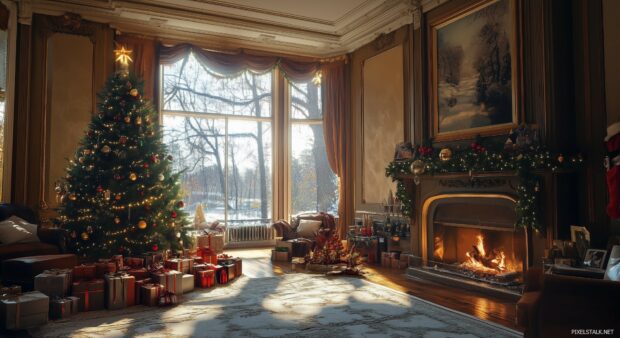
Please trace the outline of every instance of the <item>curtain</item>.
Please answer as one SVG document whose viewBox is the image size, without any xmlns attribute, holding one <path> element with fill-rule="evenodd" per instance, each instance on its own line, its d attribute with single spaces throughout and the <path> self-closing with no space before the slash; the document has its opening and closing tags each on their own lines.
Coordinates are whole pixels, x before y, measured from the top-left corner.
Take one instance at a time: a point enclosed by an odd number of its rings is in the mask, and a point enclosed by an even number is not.
<svg viewBox="0 0 620 338">
<path fill-rule="evenodd" d="M 247 53 L 242 50 L 235 53 L 226 53 L 210 51 L 188 44 L 181 44 L 170 47 L 166 46 L 160 46 L 159 53 L 159 60 L 161 64 L 172 64 L 184 58 L 188 53 L 192 52 L 198 60 L 205 64 L 218 73 L 225 76 L 234 75 L 239 73 L 247 69 L 259 73 L 263 73 L 268 71 L 275 67 L 279 67 L 284 73 L 287 78 L 294 81 L 306 81 L 312 78 L 320 68 L 320 62 L 311 60 L 303 61 L 269 55 L 263 55 Z"/>
<path fill-rule="evenodd" d="M 342 239 L 346 233 L 348 225 L 352 223 L 353 207 L 353 197 L 351 169 L 353 159 L 351 150 L 352 136 L 349 103 L 349 70 L 347 61 L 339 61 L 323 65 L 322 71 L 323 75 L 322 83 L 323 97 L 323 117 L 324 137 L 329 165 L 334 172 L 339 178 L 339 203 L 338 207 L 339 217 L 338 232 Z"/>
<path fill-rule="evenodd" d="M 136 36 L 126 35 L 116 35 L 115 40 L 119 47 L 123 46 L 127 49 L 132 51 L 131 57 L 133 61 L 129 66 L 129 70 L 137 75 L 143 80 L 144 92 L 144 97 L 152 101 L 152 103 L 156 108 L 158 104 L 158 93 L 157 89 L 158 77 L 158 69 L 159 69 L 157 57 L 157 43 L 154 39 L 144 38 Z M 116 64 L 118 68 L 118 63 L 114 63 Z"/>
</svg>

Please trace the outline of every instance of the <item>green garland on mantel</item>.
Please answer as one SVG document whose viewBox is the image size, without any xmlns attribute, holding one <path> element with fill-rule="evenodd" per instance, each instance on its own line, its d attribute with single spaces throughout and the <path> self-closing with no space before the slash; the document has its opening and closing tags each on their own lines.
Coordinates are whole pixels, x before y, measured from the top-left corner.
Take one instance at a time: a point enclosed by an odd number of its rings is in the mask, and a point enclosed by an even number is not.
<svg viewBox="0 0 620 338">
<path fill-rule="evenodd" d="M 584 161 L 581 155 L 573 156 L 566 158 L 561 154 L 554 154 L 539 146 L 530 146 L 520 150 L 507 150 L 495 151 L 489 150 L 478 143 L 472 143 L 470 147 L 464 149 L 436 148 L 424 146 L 413 146 L 413 158 L 405 160 L 391 162 L 386 169 L 386 176 L 391 177 L 393 181 L 397 181 L 396 197 L 402 202 L 402 212 L 410 218 L 413 214 L 413 202 L 406 190 L 406 186 L 404 182 L 406 175 L 414 175 L 414 181 L 419 182 L 419 175 L 442 173 L 462 173 L 501 172 L 515 172 L 519 178 L 519 184 L 516 189 L 518 199 L 516 205 L 517 221 L 515 226 L 522 227 L 528 227 L 536 231 L 545 231 L 539 221 L 538 210 L 539 180 L 534 171 L 544 171 L 549 170 L 554 172 L 560 169 L 570 169 L 578 166 Z"/>
</svg>

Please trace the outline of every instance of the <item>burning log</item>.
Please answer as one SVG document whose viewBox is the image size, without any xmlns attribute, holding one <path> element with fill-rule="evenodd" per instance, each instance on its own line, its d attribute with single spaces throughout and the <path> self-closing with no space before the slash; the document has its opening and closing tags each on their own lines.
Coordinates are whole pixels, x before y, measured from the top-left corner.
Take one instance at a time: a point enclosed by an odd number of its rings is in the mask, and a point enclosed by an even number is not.
<svg viewBox="0 0 620 338">
<path fill-rule="evenodd" d="M 505 271 L 506 270 L 505 261 L 505 254 L 501 251 L 493 250 L 488 254 L 484 248 L 483 236 L 477 235 L 477 244 L 472 246 L 472 251 L 465 253 L 468 258 L 468 261 L 462 263 L 460 266 L 477 272 L 479 272 L 496 275 Z"/>
</svg>

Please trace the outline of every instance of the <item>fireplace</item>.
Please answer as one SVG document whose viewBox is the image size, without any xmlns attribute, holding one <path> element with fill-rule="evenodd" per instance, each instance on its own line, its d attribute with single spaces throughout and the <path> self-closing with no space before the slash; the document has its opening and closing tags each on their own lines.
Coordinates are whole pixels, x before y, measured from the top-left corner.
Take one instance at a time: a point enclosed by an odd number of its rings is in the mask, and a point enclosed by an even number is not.
<svg viewBox="0 0 620 338">
<path fill-rule="evenodd" d="M 508 288 L 517 288 L 522 285 L 526 259 L 526 233 L 521 229 L 514 229 L 514 223 L 516 216 L 512 202 L 508 199 L 486 198 L 479 196 L 462 201 L 458 198 L 445 199 L 443 204 L 437 205 L 428 230 L 428 248 L 429 252 L 427 265 L 453 275 Z"/>
<path fill-rule="evenodd" d="M 422 257 L 420 266 L 412 268 L 426 275 L 447 281 L 453 284 L 468 286 L 488 291 L 518 295 L 522 291 L 524 271 L 527 269 L 528 237 L 525 230 L 514 226 L 516 220 L 515 199 L 508 194 L 483 194 L 458 193 L 454 194 L 440 194 L 428 198 L 422 206 L 421 239 Z"/>
</svg>

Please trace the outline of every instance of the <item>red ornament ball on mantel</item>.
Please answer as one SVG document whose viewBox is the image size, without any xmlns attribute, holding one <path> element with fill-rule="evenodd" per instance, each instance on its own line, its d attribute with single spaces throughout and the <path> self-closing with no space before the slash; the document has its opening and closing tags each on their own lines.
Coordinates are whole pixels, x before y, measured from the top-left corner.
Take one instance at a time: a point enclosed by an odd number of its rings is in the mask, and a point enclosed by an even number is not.
<svg viewBox="0 0 620 338">
<path fill-rule="evenodd" d="M 152 251 L 158 251 L 159 248 L 157 244 L 154 244 L 152 247 Z"/>
<path fill-rule="evenodd" d="M 185 206 L 183 201 L 179 201 L 177 204 L 178 208 L 184 208 L 184 206 Z"/>
<path fill-rule="evenodd" d="M 178 217 L 177 216 L 177 213 L 174 211 L 171 212 L 171 217 L 174 218 Z"/>
</svg>

